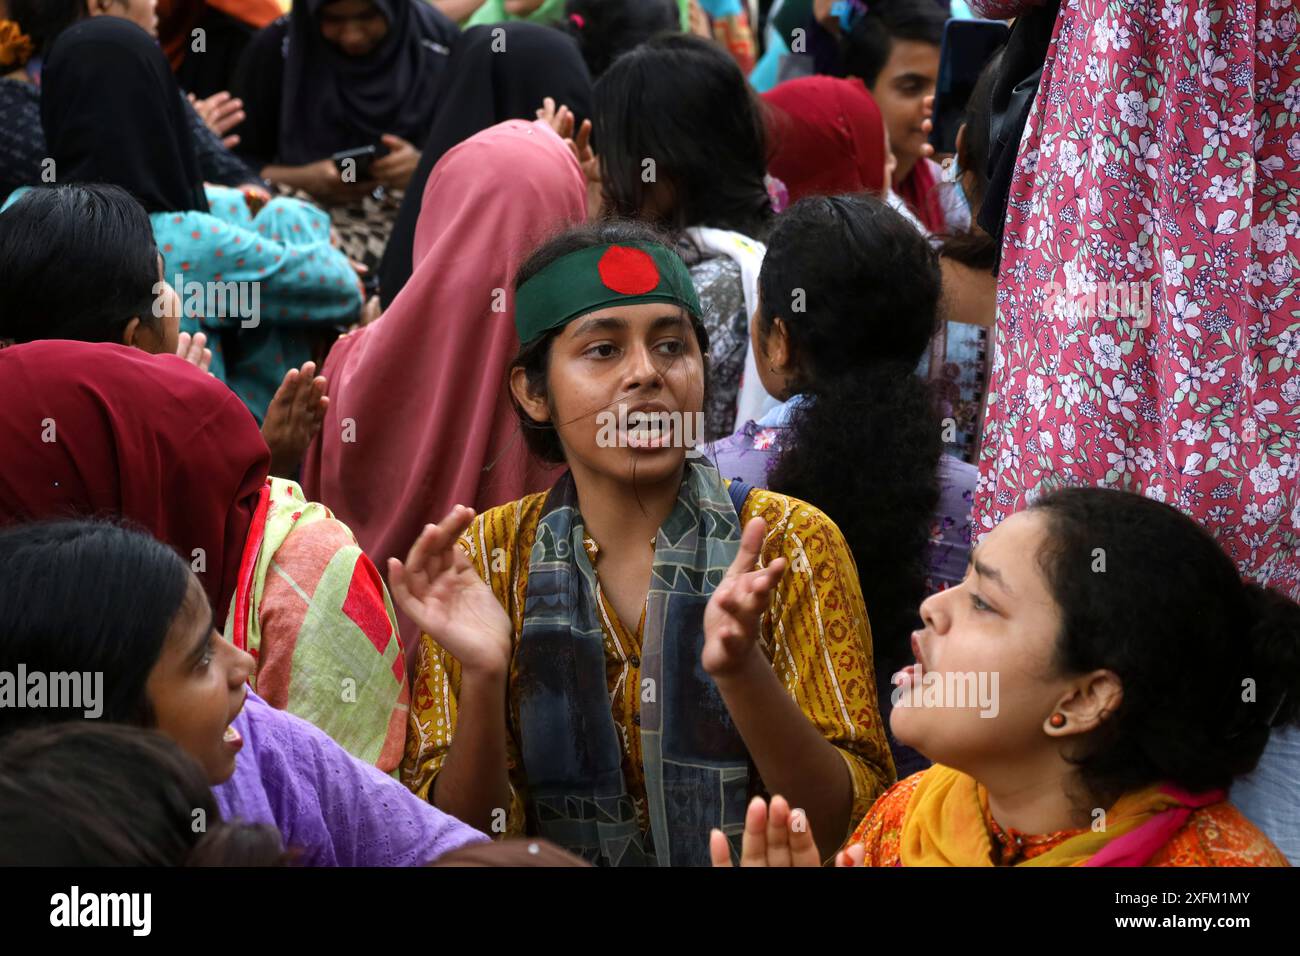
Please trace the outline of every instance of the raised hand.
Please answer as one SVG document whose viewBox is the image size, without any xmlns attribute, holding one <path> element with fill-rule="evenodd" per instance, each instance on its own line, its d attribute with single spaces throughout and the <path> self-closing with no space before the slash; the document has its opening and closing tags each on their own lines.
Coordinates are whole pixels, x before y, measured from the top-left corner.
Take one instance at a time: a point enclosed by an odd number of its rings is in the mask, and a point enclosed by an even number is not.
<svg viewBox="0 0 1300 956">
<path fill-rule="evenodd" d="M 300 369 L 291 369 L 286 373 L 267 410 L 262 429 L 263 435 L 272 452 L 271 473 L 283 477 L 294 474 L 308 446 L 321 427 L 329 401 L 326 396 L 327 380 L 316 374 L 315 362 L 307 362 Z"/>
<path fill-rule="evenodd" d="M 227 135 L 229 131 L 243 122 L 246 117 L 241 99 L 232 97 L 229 92 L 221 91 L 205 99 L 199 100 L 191 93 L 187 95 L 190 102 L 206 125 L 213 133 L 222 138 L 223 145 L 228 149 L 233 149 L 240 141 L 239 135 Z"/>
<path fill-rule="evenodd" d="M 770 807 L 757 795 L 747 808 L 740 861 L 741 867 L 816 867 L 822 864 L 806 815 L 799 809 L 791 810 L 786 800 L 780 795 L 773 795 Z M 710 853 L 713 867 L 732 867 L 728 842 L 721 830 L 715 829 L 710 833 Z"/>
<path fill-rule="evenodd" d="M 776 558 L 765 568 L 755 569 L 766 532 L 765 521 L 755 517 L 744 528 L 737 556 L 708 603 L 704 613 L 704 642 L 702 664 L 706 672 L 716 679 L 734 675 L 761 655 L 757 641 L 761 615 L 769 607 L 769 597 L 785 570 L 787 562 L 783 557 Z"/>
<path fill-rule="evenodd" d="M 206 373 L 209 369 L 212 358 L 212 351 L 206 347 L 206 335 L 201 332 L 191 334 L 187 332 L 179 332 L 178 339 L 177 355 Z"/>
<path fill-rule="evenodd" d="M 457 504 L 440 523 L 426 525 L 404 562 L 392 557 L 388 561 L 389 589 L 395 603 L 418 627 L 458 661 L 464 675 L 500 677 L 508 670 L 512 649 L 512 624 L 495 595 L 478 575 L 456 541 L 474 519 L 474 510 Z"/>
</svg>

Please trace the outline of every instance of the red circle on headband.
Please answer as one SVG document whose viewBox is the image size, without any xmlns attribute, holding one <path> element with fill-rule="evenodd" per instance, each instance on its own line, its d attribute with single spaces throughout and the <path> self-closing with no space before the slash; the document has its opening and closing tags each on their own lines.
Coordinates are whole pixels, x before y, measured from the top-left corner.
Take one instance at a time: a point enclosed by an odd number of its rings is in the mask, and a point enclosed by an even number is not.
<svg viewBox="0 0 1300 956">
<path fill-rule="evenodd" d="M 652 291 L 659 285 L 660 279 L 658 268 L 652 257 L 644 251 L 628 247 L 612 246 L 601 256 L 597 267 L 602 282 L 607 288 L 624 295 L 640 295 Z"/>
</svg>

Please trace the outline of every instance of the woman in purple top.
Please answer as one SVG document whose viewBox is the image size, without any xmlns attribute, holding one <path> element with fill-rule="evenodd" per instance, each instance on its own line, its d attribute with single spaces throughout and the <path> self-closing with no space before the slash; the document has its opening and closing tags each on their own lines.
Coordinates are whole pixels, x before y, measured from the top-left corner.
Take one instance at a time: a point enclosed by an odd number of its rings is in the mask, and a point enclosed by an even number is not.
<svg viewBox="0 0 1300 956">
<path fill-rule="evenodd" d="M 923 235 L 890 206 L 868 195 L 802 199 L 776 219 L 759 277 L 759 304 L 750 322 L 753 350 L 764 389 L 787 404 L 738 433 L 702 449 L 726 478 L 736 477 L 815 504 L 839 526 L 855 560 L 870 622 L 882 716 L 891 710 L 890 675 L 912 660 L 911 632 L 920 626 L 916 609 L 927 594 L 964 575 L 972 469 L 941 454 L 945 432 L 928 386 L 914 372 L 936 329 L 941 284 L 937 256 Z M 917 768 L 918 756 L 891 741 L 900 776 Z"/>
<path fill-rule="evenodd" d="M 0 675 L 19 675 L 19 693 L 31 697 L 29 675 L 42 674 L 50 692 L 38 705 L 0 706 L 0 735 L 33 724 L 88 718 L 152 727 L 174 740 L 206 773 L 224 818 L 276 826 L 287 849 L 304 865 L 390 866 L 426 864 L 445 852 L 488 838 L 417 798 L 395 780 L 351 756 L 323 732 L 292 714 L 272 708 L 245 687 L 254 659 L 222 638 L 213 626 L 212 610 L 198 579 L 172 550 L 142 533 L 104 522 L 65 521 L 15 526 L 0 532 Z M 58 687 L 78 693 L 54 695 L 54 673 L 72 676 Z"/>
</svg>

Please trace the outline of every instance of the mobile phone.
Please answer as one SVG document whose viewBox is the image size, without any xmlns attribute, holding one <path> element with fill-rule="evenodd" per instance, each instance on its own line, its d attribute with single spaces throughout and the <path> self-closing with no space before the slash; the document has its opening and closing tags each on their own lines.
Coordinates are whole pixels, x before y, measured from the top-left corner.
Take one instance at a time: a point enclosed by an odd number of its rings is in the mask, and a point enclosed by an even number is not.
<svg viewBox="0 0 1300 956">
<path fill-rule="evenodd" d="M 1001 20 L 953 19 L 947 20 L 941 46 L 940 63 L 929 142 L 940 155 L 956 153 L 956 139 L 971 92 L 985 66 L 1005 43 L 1010 33 L 1009 27 Z"/>
<path fill-rule="evenodd" d="M 381 145 L 371 144 L 334 153 L 331 158 L 341 176 L 347 176 L 349 181 L 364 182 L 370 179 L 370 168 L 372 161 L 387 154 L 388 150 Z"/>
</svg>

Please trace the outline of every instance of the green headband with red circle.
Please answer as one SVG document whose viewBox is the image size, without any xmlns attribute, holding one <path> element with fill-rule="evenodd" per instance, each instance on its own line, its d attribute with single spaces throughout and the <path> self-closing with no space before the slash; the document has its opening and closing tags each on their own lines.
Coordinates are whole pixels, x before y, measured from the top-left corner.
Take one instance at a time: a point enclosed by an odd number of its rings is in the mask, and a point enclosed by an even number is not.
<svg viewBox="0 0 1300 956">
<path fill-rule="evenodd" d="M 680 257 L 672 249 L 657 243 L 601 244 L 582 249 L 555 260 L 529 279 L 518 289 L 515 299 L 515 322 L 520 343 L 528 343 L 549 330 L 562 327 L 578 317 L 610 306 L 660 302 L 679 305 L 696 317 L 700 317 L 700 305 L 689 271 Z"/>
</svg>

